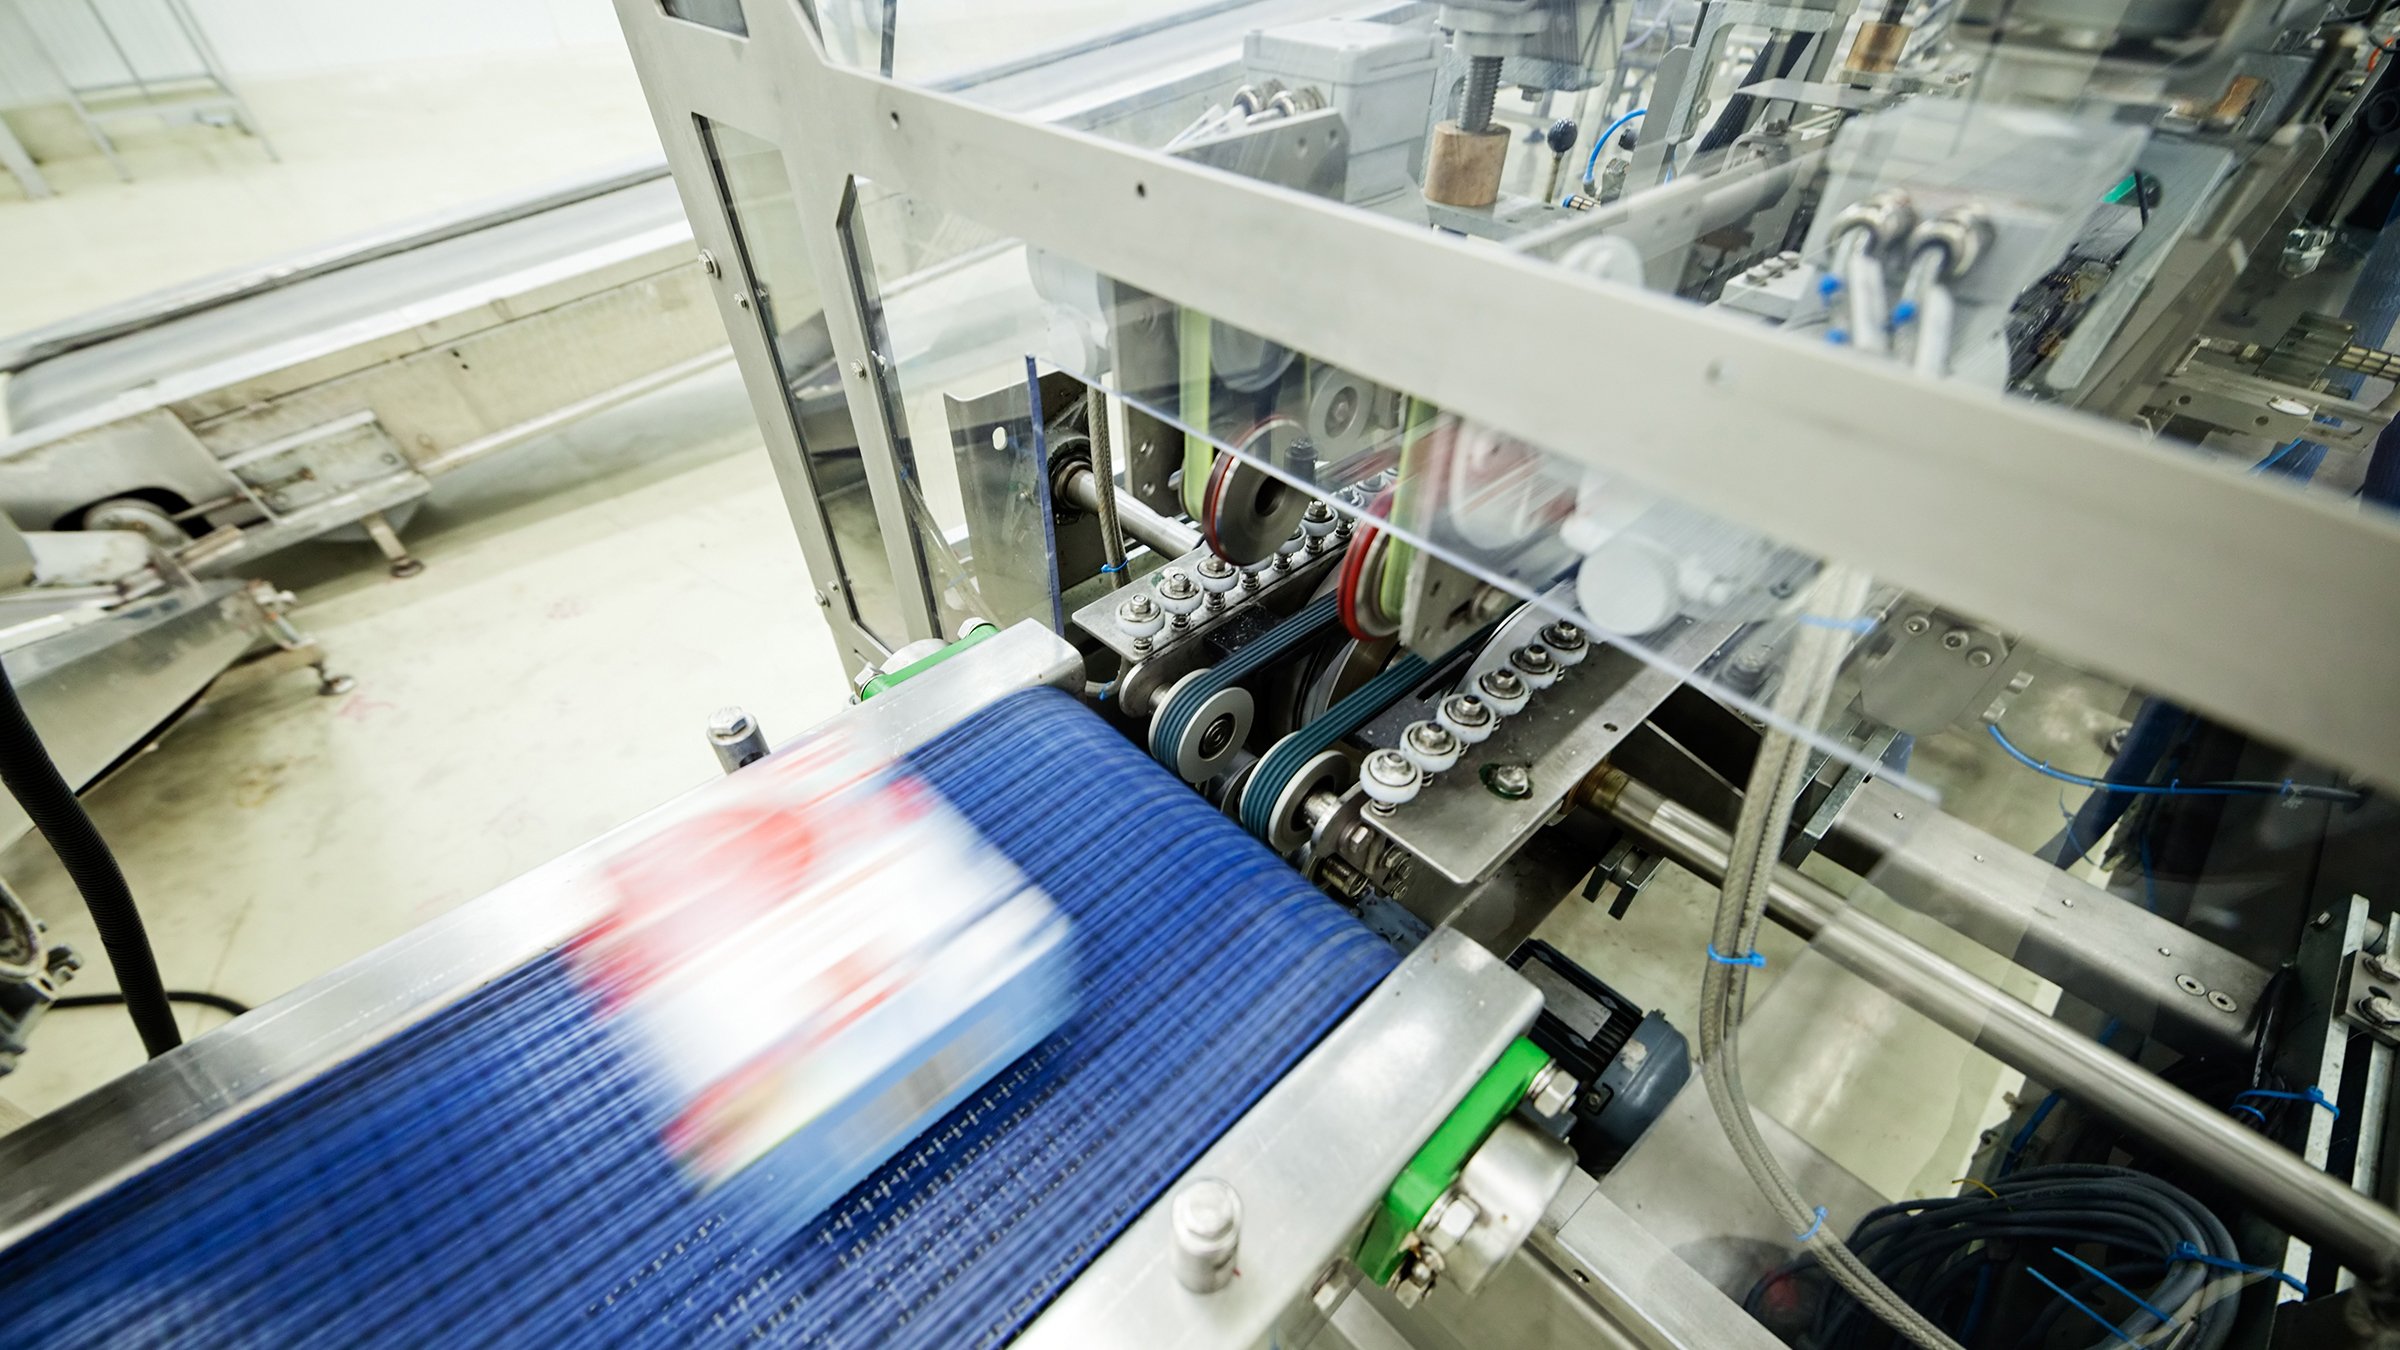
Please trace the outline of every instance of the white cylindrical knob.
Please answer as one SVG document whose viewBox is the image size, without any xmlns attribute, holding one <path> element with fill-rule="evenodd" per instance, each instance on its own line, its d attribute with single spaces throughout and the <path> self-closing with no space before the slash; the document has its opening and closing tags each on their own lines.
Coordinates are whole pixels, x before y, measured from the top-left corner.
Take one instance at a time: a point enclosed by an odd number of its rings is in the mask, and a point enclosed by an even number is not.
<svg viewBox="0 0 2400 1350">
<path fill-rule="evenodd" d="M 1180 1283 L 1195 1293 L 1211 1293 L 1226 1286 L 1233 1277 L 1241 1224 L 1241 1207 L 1238 1195 L 1231 1185 L 1215 1178 L 1202 1178 L 1187 1185 L 1176 1195 L 1172 1208 L 1175 1249 L 1175 1270 Z"/>
</svg>

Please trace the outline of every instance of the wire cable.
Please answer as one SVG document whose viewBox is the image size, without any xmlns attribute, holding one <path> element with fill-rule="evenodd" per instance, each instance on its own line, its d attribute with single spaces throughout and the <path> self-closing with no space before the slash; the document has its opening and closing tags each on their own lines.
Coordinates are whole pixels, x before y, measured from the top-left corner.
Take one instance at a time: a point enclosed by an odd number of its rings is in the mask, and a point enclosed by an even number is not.
<svg viewBox="0 0 2400 1350">
<path fill-rule="evenodd" d="M 149 1057 L 156 1058 L 182 1042 L 146 929 L 127 880 L 108 844 L 52 760 L 4 668 L 0 668 L 0 779 L 53 850 L 86 903 L 117 981 L 126 992 L 125 1003 Z"/>
<path fill-rule="evenodd" d="M 1711 1102 L 1738 1159 L 1808 1252 L 1855 1300 L 1912 1341 L 1931 1350 L 1962 1350 L 1954 1341 L 1887 1286 L 1823 1220 L 1822 1210 L 1804 1197 L 1762 1139 L 1738 1074 L 1738 1030 L 1750 966 L 1714 958 L 1714 952 L 1754 953 L 1767 889 L 1808 763 L 1807 747 L 1782 725 L 1813 725 L 1822 717 L 1851 637 L 1843 623 L 1865 608 L 1870 579 L 1855 570 L 1835 564 L 1819 575 L 1808 608 L 1836 624 L 1799 624 L 1773 707 L 1778 722 L 1767 730 L 1751 772 L 1733 836 L 1703 978 L 1700 1019 L 1703 1075 Z"/>
<path fill-rule="evenodd" d="M 1606 146 L 1610 144 L 1620 130 L 1646 113 L 1646 107 L 1638 107 L 1624 114 L 1611 123 L 1595 140 L 1588 157 L 1582 181 L 1588 194 L 1594 187 L 1597 161 Z"/>
<path fill-rule="evenodd" d="M 2353 803 L 2364 799 L 2365 794 L 2354 790 L 2325 785 L 2241 780 L 2184 784 L 2177 780 L 2166 784 L 2141 784 L 2117 782 L 2075 774 L 2054 768 L 2048 762 L 2035 759 L 2013 743 L 1995 722 L 1986 726 L 1993 740 L 2021 765 L 2059 781 L 2106 792 L 2153 796 L 2272 796 Z"/>
<path fill-rule="evenodd" d="M 2221 1221 L 2191 1195 L 2149 1174 L 2114 1166 L 2067 1164 L 2035 1168 L 1959 1195 L 1903 1201 L 1868 1212 L 1849 1234 L 1850 1249 L 1898 1294 L 1934 1322 L 1982 1345 L 2043 1344 L 2059 1317 L 2078 1312 L 2110 1329 L 2111 1343 L 2174 1344 L 2181 1350 L 2217 1350 L 2231 1337 L 2240 1283 L 2208 1273 L 2239 1266 L 2236 1246 Z M 1811 1320 L 1799 1342 L 1819 1346 L 1873 1346 L 1861 1303 L 1832 1290 L 1821 1300 L 1792 1299 L 1789 1304 Z M 1770 1273 L 1752 1288 L 1744 1306 L 1755 1309 L 1772 1287 L 1832 1274 L 1814 1250 Z M 2067 1264 L 2042 1271 L 2032 1263 L 2052 1256 Z"/>
<path fill-rule="evenodd" d="M 236 1017 L 246 1014 L 251 1010 L 249 1006 L 225 996 L 203 991 L 167 990 L 164 997 L 169 1001 L 213 1008 Z M 124 1005 L 127 997 L 119 991 L 69 994 L 54 1000 L 49 1006 L 53 1010 Z"/>
</svg>

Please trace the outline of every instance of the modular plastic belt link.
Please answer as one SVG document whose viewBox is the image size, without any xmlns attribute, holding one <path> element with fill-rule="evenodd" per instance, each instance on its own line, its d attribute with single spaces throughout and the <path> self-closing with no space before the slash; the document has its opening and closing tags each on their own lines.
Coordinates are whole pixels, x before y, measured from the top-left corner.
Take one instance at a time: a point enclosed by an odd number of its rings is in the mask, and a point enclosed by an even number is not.
<svg viewBox="0 0 2400 1350">
<path fill-rule="evenodd" d="M 1051 894 L 1074 925 L 1080 1008 L 1066 1029 L 1008 1068 L 839 1203 L 815 1218 L 755 1212 L 728 1189 L 698 1193 L 659 1144 L 661 1105 L 615 1030 L 552 954 L 187 1145 L 0 1252 L 10 1320 L 55 1345 L 263 1344 L 988 1345 L 1011 1339 L 1395 964 L 1390 948 L 1066 694 L 1039 689 L 996 704 L 912 757 L 913 766 Z M 1124 821 L 1143 822 L 1143 846 L 1123 847 Z"/>
</svg>

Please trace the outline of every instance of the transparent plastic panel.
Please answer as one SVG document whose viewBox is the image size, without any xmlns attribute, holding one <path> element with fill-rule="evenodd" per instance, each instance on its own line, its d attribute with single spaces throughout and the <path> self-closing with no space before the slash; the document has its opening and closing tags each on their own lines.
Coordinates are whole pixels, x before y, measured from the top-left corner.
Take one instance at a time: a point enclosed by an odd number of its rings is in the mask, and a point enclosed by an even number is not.
<svg viewBox="0 0 2400 1350">
<path fill-rule="evenodd" d="M 948 400 L 981 398 L 1017 386 L 1025 359 L 1117 396 L 1127 419 L 1127 492 L 1143 473 L 1142 455 L 1163 452 L 1162 487 L 1145 505 L 1195 522 L 1211 546 L 1236 565 L 1257 567 L 1306 541 L 1302 518 L 1312 498 L 1328 505 L 1346 557 L 1325 571 L 1345 578 L 1339 610 L 1354 636 L 1393 636 L 1428 659 L 1493 642 L 1496 622 L 1528 603 L 1527 631 L 1563 619 L 1761 720 L 1789 728 L 1837 763 L 1890 776 L 1874 731 L 1843 704 L 1801 726 L 1773 710 L 1783 660 L 1804 628 L 1834 628 L 1852 645 L 1866 641 L 1897 593 L 1869 591 L 1869 607 L 1845 615 L 1814 613 L 1808 603 L 1824 561 L 1609 474 L 1479 425 L 1096 273 L 897 195 L 877 196 L 859 214 L 876 242 L 883 334 L 926 502 L 938 522 L 953 499 L 969 509 L 981 486 L 925 450 L 955 443 Z M 1066 559 L 1057 568 L 1065 587 L 1088 579 L 1097 559 Z M 1023 556 L 993 569 L 995 585 L 1039 571 Z M 985 592 L 1011 618 L 1033 610 L 1029 597 Z M 970 538 L 953 558 L 989 555 Z"/>
<path fill-rule="evenodd" d="M 847 225 L 854 258 L 859 260 L 872 340 L 880 360 L 908 520 L 915 529 L 944 634 L 952 635 L 975 616 L 1007 625 L 1028 617 L 1061 629 L 1044 406 L 1057 418 L 1082 395 L 1080 386 L 1056 385 L 1045 396 L 1029 376 L 1028 354 L 1041 344 L 1037 315 L 1007 300 L 1025 286 L 1023 251 L 956 217 L 861 181 Z"/>
<path fill-rule="evenodd" d="M 907 639 L 849 409 L 837 376 L 789 178 L 780 151 L 770 142 L 723 122 L 700 117 L 699 125 L 753 291 L 750 297 L 785 384 L 795 436 L 840 577 L 840 589 L 858 625 L 889 648 Z"/>
<path fill-rule="evenodd" d="M 2371 100 L 2376 43 L 2400 35 L 2400 19 L 2320 28 L 2324 7 L 2136 5 L 2032 21 L 1985 4 L 1760 10 L 1672 1 L 1347 5 L 1263 2 L 1052 9 L 898 10 L 896 74 L 982 103 L 1334 197 L 1353 207 L 1720 309 L 1811 342 L 1837 342 L 1944 377 L 2129 423 L 2285 486 L 2400 504 L 2400 451 L 2382 476 L 2368 472 L 2396 364 L 2380 355 L 2400 308 L 2400 231 L 2384 231 L 2392 203 L 2358 171 L 2318 174 L 2282 217 L 2253 207 L 2317 155 L 2319 125 L 2339 139 Z M 1344 161 L 1307 183 L 1240 161 L 1253 142 L 1315 120 L 1339 129 Z M 836 54 L 872 66 L 888 7 L 857 5 Z M 2231 244 L 2228 269 L 2196 277 L 2170 267 L 2179 253 Z"/>
</svg>

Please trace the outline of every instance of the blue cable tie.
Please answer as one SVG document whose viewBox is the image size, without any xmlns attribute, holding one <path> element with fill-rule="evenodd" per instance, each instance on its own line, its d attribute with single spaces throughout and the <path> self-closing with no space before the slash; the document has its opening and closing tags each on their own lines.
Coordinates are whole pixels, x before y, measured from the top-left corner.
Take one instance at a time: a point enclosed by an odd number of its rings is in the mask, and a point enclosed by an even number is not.
<svg viewBox="0 0 2400 1350">
<path fill-rule="evenodd" d="M 2246 1113 L 2255 1118 L 2262 1127 L 2268 1122 L 2264 1112 L 2255 1107 L 2247 1105 L 2236 1105 L 2230 1109 L 2237 1113 Z"/>
<path fill-rule="evenodd" d="M 1917 317 L 1919 311 L 1914 301 L 1903 300 L 1894 310 L 1892 316 L 1892 325 L 1895 329 L 1906 325 Z"/>
<path fill-rule="evenodd" d="M 1829 271 L 1820 276 L 1817 287 L 1820 297 L 1829 299 L 1840 292 L 1843 284 L 1838 276 Z"/>
<path fill-rule="evenodd" d="M 1108 574 L 1122 571 L 1129 564 L 1121 562 L 1113 565 L 1104 565 L 1098 570 L 1102 574 Z"/>
<path fill-rule="evenodd" d="M 2338 1106 L 2326 1098 L 2318 1086 L 2312 1085 L 2302 1091 L 2287 1091 L 2263 1089 L 2254 1089 L 2235 1094 L 2236 1103 L 2248 1098 L 2301 1101 L 2308 1102 L 2328 1111 L 2337 1122 L 2342 1114 Z M 2256 1109 L 2238 1107 L 2235 1109 Z"/>
<path fill-rule="evenodd" d="M 1736 966 L 1744 966 L 1761 969 L 1765 968 L 1766 960 L 1763 955 L 1754 951 L 1740 956 L 1729 956 L 1719 953 L 1711 943 L 1706 946 L 1707 955 L 1714 963 Z"/>
<path fill-rule="evenodd" d="M 2164 1325 L 2173 1325 L 2180 1319 L 2150 1302 L 2103 1271 L 2060 1247 L 2053 1246 L 2053 1252 L 2101 1281 L 2155 1317 Z"/>
<path fill-rule="evenodd" d="M 1808 1228 L 1796 1234 L 1796 1240 L 1804 1244 L 1813 1239 L 1823 1227 L 1828 1215 L 1827 1207 L 1823 1205 L 1814 1206 L 1813 1220 Z"/>
<path fill-rule="evenodd" d="M 2200 1251 L 2193 1243 L 2178 1243 L 2172 1254 L 2172 1259 L 2192 1261 L 2206 1266 L 2242 1273 L 2272 1277 L 2292 1287 L 2306 1299 L 2311 1294 L 2306 1283 L 2280 1268 L 2257 1265 Z"/>
<path fill-rule="evenodd" d="M 1808 626 L 1862 634 L 1871 633 L 1876 628 L 1876 620 L 1863 616 L 1845 619 L 1813 614 L 1801 614 L 1798 619 L 1799 623 Z"/>
<path fill-rule="evenodd" d="M 1826 340 L 1833 345 L 1847 345 L 1850 339 L 1847 330 L 1836 328 L 1827 328 L 1826 333 Z"/>
<path fill-rule="evenodd" d="M 2118 1341 L 2128 1345 L 2139 1344 L 2121 1328 L 2038 1270 L 2028 1266 L 2027 1273 L 2050 1289 L 2061 1299 L 2110 1332 Z"/>
</svg>

